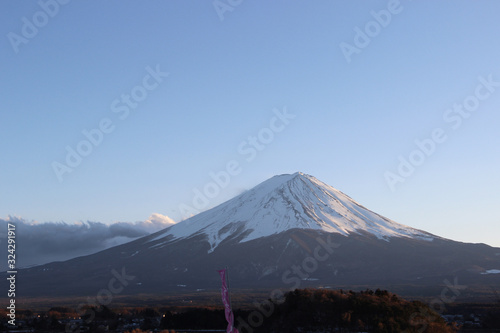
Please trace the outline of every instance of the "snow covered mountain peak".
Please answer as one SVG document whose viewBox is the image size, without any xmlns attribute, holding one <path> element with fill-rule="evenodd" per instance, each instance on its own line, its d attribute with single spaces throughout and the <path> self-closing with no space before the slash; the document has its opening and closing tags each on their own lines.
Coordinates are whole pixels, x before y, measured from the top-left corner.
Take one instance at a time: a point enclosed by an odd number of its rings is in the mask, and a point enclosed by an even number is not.
<svg viewBox="0 0 500 333">
<path fill-rule="evenodd" d="M 371 211 L 359 204 L 348 196 L 334 188 L 307 174 L 298 172 L 293 174 L 285 174 L 275 176 L 247 191 L 213 208 L 174 225 L 160 232 L 151 241 L 168 237 L 169 241 L 177 239 L 201 235 L 205 235 L 213 251 L 224 239 L 230 239 L 240 236 L 242 242 L 276 234 L 295 228 L 322 230 L 327 232 L 338 233 L 347 236 L 352 233 L 366 232 L 372 234 L 381 239 L 388 240 L 392 237 L 406 237 L 432 240 L 436 236 L 395 222 Z"/>
</svg>

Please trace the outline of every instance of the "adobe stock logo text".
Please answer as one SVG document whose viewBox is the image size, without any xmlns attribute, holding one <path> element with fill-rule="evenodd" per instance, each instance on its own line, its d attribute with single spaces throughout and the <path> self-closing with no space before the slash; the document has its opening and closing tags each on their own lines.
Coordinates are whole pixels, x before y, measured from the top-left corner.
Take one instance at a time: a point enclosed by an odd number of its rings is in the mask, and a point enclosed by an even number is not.
<svg viewBox="0 0 500 333">
<path fill-rule="evenodd" d="M 72 172 L 81 164 L 83 160 L 91 154 L 95 148 L 102 144 L 104 138 L 115 130 L 117 124 L 109 117 L 103 117 L 95 128 L 89 129 L 83 129 L 81 133 L 84 138 L 82 139 L 73 147 L 69 145 L 66 146 L 66 156 L 63 162 L 55 161 L 51 163 L 52 168 L 59 182 L 63 182 L 63 176 Z M 131 111 L 138 108 L 139 104 L 147 98 L 149 93 L 157 88 L 169 74 L 161 71 L 159 65 L 156 65 L 155 70 L 148 65 L 145 69 L 147 73 L 143 78 L 140 84 L 133 87 L 129 93 L 123 93 L 120 97 L 113 100 L 110 106 L 111 112 L 116 114 L 119 119 L 123 121 L 128 117 Z"/>
<path fill-rule="evenodd" d="M 34 39 L 38 34 L 40 29 L 46 26 L 59 12 L 62 5 L 68 4 L 71 0 L 41 0 L 37 2 L 41 9 L 33 14 L 30 19 L 25 16 L 21 18 L 22 25 L 20 30 L 20 34 L 13 32 L 9 32 L 6 36 L 16 54 L 20 51 L 20 46 L 28 44 L 30 40 Z"/>
</svg>

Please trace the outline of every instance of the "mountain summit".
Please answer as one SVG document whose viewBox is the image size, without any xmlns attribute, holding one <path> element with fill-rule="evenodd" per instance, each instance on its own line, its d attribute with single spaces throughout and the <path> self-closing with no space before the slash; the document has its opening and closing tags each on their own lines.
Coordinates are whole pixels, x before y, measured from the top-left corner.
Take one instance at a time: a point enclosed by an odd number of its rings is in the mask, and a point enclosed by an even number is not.
<svg viewBox="0 0 500 333">
<path fill-rule="evenodd" d="M 213 251 L 223 240 L 236 238 L 241 242 L 248 241 L 276 234 L 293 229 L 307 229 L 320 230 L 331 233 L 337 233 L 347 236 L 353 233 L 366 233 L 374 235 L 380 239 L 388 240 L 392 237 L 402 237 L 417 238 L 430 241 L 437 237 L 431 234 L 397 223 L 374 212 L 364 207 L 340 191 L 307 174 L 299 172 L 292 174 L 286 174 L 275 176 L 256 186 L 252 189 L 220 205 L 181 222 L 160 232 L 150 241 L 157 241 L 163 238 L 168 242 L 178 239 L 187 238 L 199 235 L 204 235 Z"/>
</svg>

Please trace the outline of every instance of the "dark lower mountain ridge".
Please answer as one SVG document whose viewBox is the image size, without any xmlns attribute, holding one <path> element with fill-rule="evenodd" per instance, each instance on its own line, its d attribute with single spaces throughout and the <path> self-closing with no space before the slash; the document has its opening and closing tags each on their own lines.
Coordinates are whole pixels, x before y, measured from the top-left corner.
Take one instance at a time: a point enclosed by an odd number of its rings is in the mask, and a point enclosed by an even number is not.
<svg viewBox="0 0 500 333">
<path fill-rule="evenodd" d="M 500 265 L 500 249 L 481 244 L 469 244 L 436 238 L 432 242 L 406 238 L 393 238 L 389 241 L 381 240 L 369 234 L 358 234 L 347 237 L 338 234 L 312 230 L 293 229 L 279 234 L 239 243 L 238 238 L 225 240 L 211 253 L 209 243 L 200 236 L 173 241 L 165 245 L 154 246 L 155 235 L 97 253 L 63 262 L 52 263 L 19 271 L 17 288 L 19 297 L 103 296 L 111 294 L 129 295 L 150 294 L 167 296 L 171 293 L 217 291 L 220 287 L 220 281 L 216 269 L 228 266 L 232 289 L 276 289 L 288 290 L 307 287 L 338 288 L 346 285 L 354 289 L 381 288 L 399 293 L 404 296 L 440 296 L 445 288 L 451 289 L 447 297 L 471 298 L 496 290 L 500 285 L 500 274 L 484 274 L 489 270 Z"/>
</svg>

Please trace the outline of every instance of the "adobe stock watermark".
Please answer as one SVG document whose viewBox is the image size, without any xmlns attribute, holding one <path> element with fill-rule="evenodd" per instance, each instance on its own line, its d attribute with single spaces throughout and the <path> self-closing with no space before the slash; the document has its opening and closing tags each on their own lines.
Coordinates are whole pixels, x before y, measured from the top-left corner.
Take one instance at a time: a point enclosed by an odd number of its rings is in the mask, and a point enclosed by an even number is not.
<svg viewBox="0 0 500 333">
<path fill-rule="evenodd" d="M 387 4 L 387 8 L 377 11 L 372 10 L 370 13 L 373 19 L 369 21 L 365 24 L 363 29 L 357 26 L 353 29 L 355 33 L 352 44 L 345 42 L 341 42 L 339 45 L 340 49 L 344 56 L 348 64 L 352 62 L 352 56 L 355 54 L 360 54 L 362 50 L 366 48 L 371 42 L 375 38 L 392 22 L 393 17 L 403 11 L 403 7 L 399 0 L 389 0 Z"/>
<path fill-rule="evenodd" d="M 224 169 L 216 172 L 209 172 L 210 181 L 200 188 L 193 188 L 193 198 L 190 205 L 181 203 L 178 207 L 182 217 L 186 218 L 199 213 L 210 206 L 210 202 L 220 194 L 222 189 L 226 188 L 230 183 L 232 178 L 240 174 L 243 170 L 242 162 L 234 159 L 227 162 Z M 296 115 L 289 113 L 284 106 L 282 110 L 276 109 L 272 111 L 274 115 L 270 119 L 267 126 L 262 128 L 254 135 L 250 135 L 244 140 L 238 144 L 237 151 L 247 164 L 254 161 L 261 152 L 274 141 L 277 134 L 282 132 L 289 125 Z"/>
<path fill-rule="evenodd" d="M 35 12 L 30 18 L 24 16 L 21 19 L 22 24 L 20 29 L 20 33 L 9 32 L 6 36 L 10 43 L 14 52 L 19 54 L 20 46 L 28 44 L 30 40 L 34 39 L 42 28 L 46 26 L 60 11 L 61 6 L 68 4 L 71 0 L 41 0 L 37 2 L 41 10 Z"/>
<path fill-rule="evenodd" d="M 244 1 L 242 0 L 214 0 L 212 3 L 215 10 L 221 22 L 224 21 L 225 17 L 224 16 L 226 12 L 233 12 L 235 8 L 239 6 Z"/>
<path fill-rule="evenodd" d="M 131 275 L 127 275 L 123 266 L 120 273 L 114 269 L 110 272 L 113 276 L 108 282 L 107 287 L 98 291 L 95 298 L 86 297 L 88 302 L 79 304 L 76 310 L 80 317 L 88 316 L 85 321 L 85 324 L 89 324 L 95 319 L 96 315 L 95 311 L 99 312 L 102 310 L 102 306 L 107 306 L 112 302 L 114 295 L 120 294 L 129 283 L 137 277 Z M 68 322 L 65 328 L 65 333 L 80 333 L 79 326 Z"/>
<path fill-rule="evenodd" d="M 458 285 L 458 277 L 455 277 L 453 283 L 446 279 L 443 281 L 445 285 L 441 292 L 439 297 L 436 297 L 430 301 L 429 306 L 431 309 L 435 311 L 438 315 L 442 315 L 446 309 L 446 304 L 450 304 L 454 302 L 461 295 L 461 291 L 466 289 L 468 287 L 465 285 Z M 431 319 L 436 318 L 425 308 L 420 307 L 418 311 L 411 314 L 409 320 L 409 321 L 412 326 L 418 326 L 418 333 L 425 332 Z M 401 333 L 406 333 L 410 331 L 406 330 Z"/>
<path fill-rule="evenodd" d="M 447 130 L 441 127 L 433 129 L 428 137 L 421 140 L 419 139 L 414 140 L 416 148 L 410 152 L 407 156 L 398 155 L 398 165 L 395 172 L 387 170 L 384 174 L 384 179 L 392 192 L 396 192 L 396 186 L 400 183 L 404 183 L 409 177 L 413 175 L 418 167 L 424 164 L 427 159 L 437 151 L 438 146 L 448 140 Z M 444 122 L 450 126 L 453 131 L 458 130 L 462 125 L 464 120 L 470 118 L 473 113 L 478 109 L 482 102 L 490 98 L 500 85 L 500 82 L 494 81 L 492 73 L 486 77 L 481 76 L 477 77 L 479 82 L 475 88 L 474 93 L 464 98 L 461 103 L 456 103 L 450 108 L 444 111 L 443 116 Z"/>
<path fill-rule="evenodd" d="M 301 283 L 309 278 L 319 267 L 320 263 L 324 262 L 329 259 L 332 254 L 340 247 L 340 244 L 333 242 L 330 233 L 326 238 L 326 240 L 320 237 L 316 237 L 317 246 L 312 250 L 304 246 L 303 247 L 310 255 L 303 259 L 301 265 L 293 265 L 283 273 L 281 279 L 284 284 L 289 286 L 286 290 L 292 291 L 300 287 Z M 264 322 L 265 318 L 269 318 L 275 311 L 274 303 L 279 304 L 283 303 L 283 298 L 285 294 L 280 288 L 271 291 L 269 299 L 259 303 L 254 301 L 255 310 L 249 313 L 246 320 L 240 316 L 236 319 L 236 327 L 240 333 L 252 333 L 257 328 L 261 326 Z M 244 327 L 245 331 L 242 330 Z"/>
<path fill-rule="evenodd" d="M 74 147 L 66 145 L 66 156 L 63 162 L 55 161 L 51 163 L 52 168 L 59 182 L 63 182 L 63 176 L 72 172 L 81 164 L 83 160 L 91 154 L 95 148 L 102 144 L 106 136 L 113 132 L 116 127 L 116 123 L 109 117 L 103 117 L 98 123 L 96 127 L 91 129 L 83 129 L 81 133 L 84 138 L 79 141 Z M 128 118 L 132 110 L 137 109 L 141 103 L 148 97 L 149 93 L 158 88 L 159 86 L 170 73 L 161 71 L 159 64 L 154 69 L 148 65 L 145 69 L 147 73 L 142 79 L 141 83 L 133 87 L 129 93 L 122 93 L 120 97 L 115 99 L 111 102 L 110 109 L 112 113 L 122 121 Z"/>
</svg>

